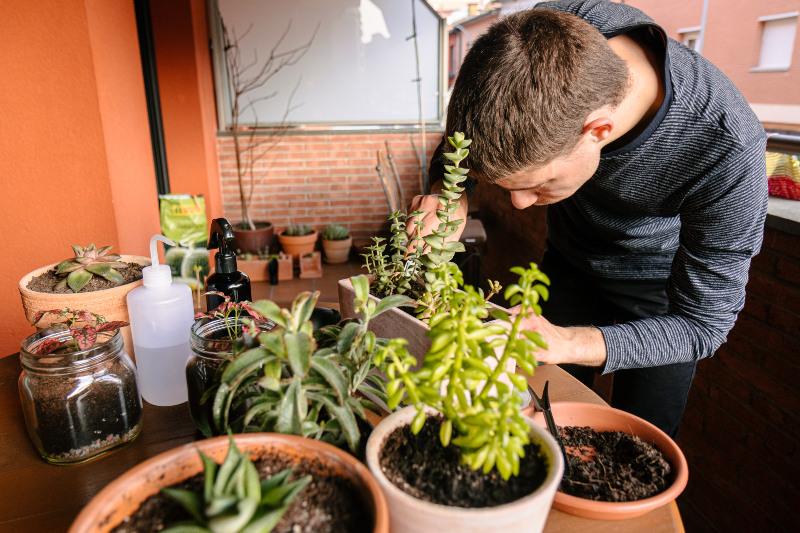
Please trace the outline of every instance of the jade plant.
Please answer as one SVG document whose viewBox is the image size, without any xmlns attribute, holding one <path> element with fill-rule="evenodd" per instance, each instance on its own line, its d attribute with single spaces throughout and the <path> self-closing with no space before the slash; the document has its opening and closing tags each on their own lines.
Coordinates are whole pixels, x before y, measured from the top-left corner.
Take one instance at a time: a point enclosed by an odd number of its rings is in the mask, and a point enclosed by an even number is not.
<svg viewBox="0 0 800 533">
<path fill-rule="evenodd" d="M 252 309 L 276 324 L 276 329 L 255 334 L 256 345 L 238 353 L 222 367 L 220 383 L 214 397 L 212 410 L 214 429 L 219 433 L 227 432 L 272 431 L 319 439 L 356 452 L 362 439 L 358 419 L 366 420 L 365 410 L 374 407 L 367 394 L 385 400 L 383 380 L 372 371 L 374 358 L 381 343 L 368 328 L 369 320 L 394 307 L 411 304 L 407 297 L 395 295 L 376 303 L 369 299 L 369 286 L 365 275 L 351 278 L 356 291 L 356 309 L 361 317 L 340 325 L 323 327 L 315 335 L 310 318 L 320 293 L 303 292 L 296 297 L 290 309 L 282 309 L 274 303 L 266 300 L 252 303 Z"/>
<path fill-rule="evenodd" d="M 163 531 L 171 533 L 207 532 L 218 533 L 267 533 L 274 528 L 297 495 L 311 482 L 311 475 L 290 481 L 291 469 L 284 470 L 264 480 L 260 480 L 257 469 L 248 456 L 240 451 L 231 437 L 229 447 L 224 462 L 220 465 L 198 450 L 204 469 L 203 488 L 198 492 L 177 488 L 165 488 L 160 491 L 179 504 L 191 519 L 187 521 L 171 525 Z"/>
<path fill-rule="evenodd" d="M 65 308 L 38 312 L 33 319 L 32 325 L 40 329 L 61 326 L 66 328 L 70 332 L 69 336 L 56 339 L 52 338 L 47 339 L 39 345 L 36 353 L 42 355 L 49 354 L 61 349 L 78 350 L 86 350 L 91 348 L 96 344 L 98 333 L 105 332 L 114 332 L 129 324 L 123 321 L 108 321 L 101 315 L 84 310 L 76 310 Z"/>
<path fill-rule="evenodd" d="M 443 446 L 454 445 L 460 448 L 463 461 L 473 469 L 489 473 L 495 466 L 504 479 L 517 474 L 525 446 L 529 441 L 527 424 L 521 413 L 521 398 L 517 391 L 526 391 L 527 382 L 524 376 L 508 369 L 507 363 L 512 360 L 526 373 L 532 374 L 536 365 L 535 351 L 547 347 L 540 334 L 523 328 L 525 319 L 541 313 L 539 301 L 548 297 L 548 277 L 533 263 L 526 269 L 517 266 L 511 271 L 519 276 L 518 282 L 507 287 L 503 295 L 510 306 L 519 306 L 512 315 L 496 309 L 490 313 L 484 293 L 469 286 L 451 293 L 449 305 L 435 311 L 429 320 L 431 345 L 423 360 L 421 368 L 415 370 L 416 360 L 406 349 L 404 339 L 392 339 L 376 354 L 376 364 L 386 373 L 387 404 L 392 410 L 404 402 L 418 409 L 410 428 L 415 435 L 421 430 L 427 417 L 426 408 L 431 408 L 443 416 L 439 437 Z M 449 273 L 442 269 L 434 271 L 438 280 Z M 490 315 L 498 321 L 488 323 L 484 322 Z"/>
<path fill-rule="evenodd" d="M 346 226 L 335 224 L 330 224 L 323 229 L 322 234 L 322 239 L 330 241 L 346 240 L 350 236 L 349 231 Z"/>
<path fill-rule="evenodd" d="M 98 249 L 93 243 L 85 247 L 72 245 L 75 256 L 61 262 L 55 267 L 56 275 L 61 280 L 55 285 L 55 290 L 61 290 L 67 287 L 75 293 L 80 292 L 91 280 L 95 275 L 118 285 L 124 283 L 124 277 L 115 269 L 128 267 L 127 263 L 120 261 L 121 256 L 116 254 L 110 254 L 111 246 L 105 246 Z"/>
<path fill-rule="evenodd" d="M 309 235 L 313 233 L 313 229 L 309 226 L 304 224 L 290 224 L 283 232 L 283 236 L 304 236 Z"/>
</svg>

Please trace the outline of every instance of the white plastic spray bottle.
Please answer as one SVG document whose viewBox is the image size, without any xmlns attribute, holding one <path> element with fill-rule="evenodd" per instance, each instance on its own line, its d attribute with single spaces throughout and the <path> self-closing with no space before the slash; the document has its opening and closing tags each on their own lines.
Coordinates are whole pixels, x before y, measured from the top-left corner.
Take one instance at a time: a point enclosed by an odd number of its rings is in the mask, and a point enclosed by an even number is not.
<svg viewBox="0 0 800 533">
<path fill-rule="evenodd" d="M 188 400 L 187 384 L 185 374 L 186 361 L 191 353 L 189 344 L 191 327 L 194 319 L 194 309 L 191 290 L 186 284 L 173 284 L 170 266 L 159 264 L 157 242 L 161 241 L 174 246 L 172 241 L 160 235 L 154 235 L 150 240 L 151 266 L 143 268 L 143 285 L 127 294 L 127 303 L 135 353 L 140 392 L 146 401 L 157 406 L 168 406 L 180 404 Z"/>
</svg>

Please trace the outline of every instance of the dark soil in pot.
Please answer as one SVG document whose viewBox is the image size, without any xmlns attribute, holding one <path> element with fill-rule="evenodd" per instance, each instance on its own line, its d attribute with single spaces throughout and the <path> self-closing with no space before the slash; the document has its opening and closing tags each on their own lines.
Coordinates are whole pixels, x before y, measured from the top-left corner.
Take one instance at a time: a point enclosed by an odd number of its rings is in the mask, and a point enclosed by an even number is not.
<svg viewBox="0 0 800 533">
<path fill-rule="evenodd" d="M 94 276 L 78 293 L 84 293 L 108 289 L 134 282 L 142 279 L 142 272 L 143 266 L 135 263 L 127 263 L 128 267 L 115 269 L 121 274 L 124 279 L 123 283 L 117 284 L 107 280 L 99 276 Z M 51 269 L 41 275 L 33 277 L 28 284 L 27 288 L 36 292 L 66 294 L 74 292 L 68 286 L 58 290 L 53 289 L 63 278 L 56 275 L 55 269 Z"/>
<path fill-rule="evenodd" d="M 545 481 L 548 465 L 537 444 L 532 443 L 525 446 L 525 457 L 520 461 L 520 474 L 504 481 L 495 468 L 488 474 L 473 470 L 461 462 L 460 449 L 453 445 L 442 447 L 439 437 L 440 419 L 429 417 L 419 434 L 414 436 L 408 425 L 395 429 L 384 442 L 379 459 L 382 471 L 393 484 L 405 492 L 419 499 L 443 505 L 470 508 L 492 507 L 512 502 L 533 493 Z"/>
<path fill-rule="evenodd" d="M 636 436 L 621 432 L 598 432 L 588 427 L 561 427 L 560 431 L 567 453 L 569 468 L 565 468 L 560 490 L 571 495 L 598 501 L 619 502 L 635 501 L 653 496 L 665 490 L 672 483 L 672 468 L 660 451 L 650 444 Z"/>
<path fill-rule="evenodd" d="M 309 474 L 313 476 L 312 482 L 297 496 L 272 532 L 277 533 L 319 533 L 368 532 L 373 530 L 373 518 L 370 513 L 368 503 L 364 501 L 357 487 L 349 480 L 336 475 L 329 467 L 316 460 L 303 460 L 296 465 L 289 458 L 266 456 L 254 461 L 262 479 L 274 474 L 286 468 L 293 468 L 293 478 Z M 137 511 L 112 531 L 118 533 L 146 533 L 162 531 L 165 527 L 189 519 L 183 509 L 172 500 L 159 493 L 145 500 Z M 203 476 L 199 474 L 173 487 L 202 492 Z"/>
</svg>

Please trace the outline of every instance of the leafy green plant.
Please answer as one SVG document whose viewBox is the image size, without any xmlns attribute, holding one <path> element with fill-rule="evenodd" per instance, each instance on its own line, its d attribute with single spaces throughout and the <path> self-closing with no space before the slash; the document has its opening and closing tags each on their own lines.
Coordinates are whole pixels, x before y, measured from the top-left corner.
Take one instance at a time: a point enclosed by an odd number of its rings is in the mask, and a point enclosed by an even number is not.
<svg viewBox="0 0 800 533">
<path fill-rule="evenodd" d="M 260 480 L 257 469 L 248 456 L 240 451 L 231 437 L 229 447 L 224 462 L 220 465 L 198 450 L 204 469 L 203 491 L 199 493 L 190 490 L 175 488 L 165 488 L 160 491 L 179 504 L 191 517 L 191 521 L 172 525 L 163 531 L 170 533 L 199 533 L 203 532 L 224 533 L 267 533 L 274 528 L 297 495 L 311 482 L 311 475 L 290 481 L 291 469 L 284 470 L 264 480 Z"/>
<path fill-rule="evenodd" d="M 127 263 L 120 261 L 121 256 L 116 254 L 110 254 L 111 246 L 105 246 L 98 249 L 93 243 L 85 247 L 72 245 L 75 256 L 59 263 L 55 268 L 57 277 L 63 278 L 55 285 L 55 290 L 60 290 L 68 286 L 73 292 L 77 293 L 87 285 L 95 275 L 118 285 L 124 282 L 124 277 L 115 269 L 128 267 Z"/>
<path fill-rule="evenodd" d="M 322 232 L 322 239 L 325 240 L 332 241 L 345 240 L 350 236 L 348 228 L 342 225 L 332 224 L 325 227 Z"/>
<path fill-rule="evenodd" d="M 283 232 L 283 236 L 302 236 L 309 235 L 313 233 L 313 229 L 309 226 L 304 224 L 290 224 Z"/>
<path fill-rule="evenodd" d="M 391 308 L 410 304 L 410 300 L 401 294 L 388 297 L 377 303 L 369 299 L 369 285 L 365 275 L 351 278 L 356 294 L 355 308 L 362 318 L 323 328 L 314 335 L 310 317 L 320 293 L 303 292 L 296 297 L 290 309 L 283 309 L 267 300 L 254 302 L 251 308 L 278 325 L 273 331 L 257 333 L 257 345 L 239 353 L 223 367 L 219 386 L 214 397 L 212 412 L 216 432 L 275 431 L 318 439 L 357 451 L 361 438 L 357 418 L 365 419 L 365 409 L 374 407 L 371 401 L 358 393 L 372 394 L 381 399 L 385 398 L 382 379 L 371 371 L 374 357 L 381 343 L 368 328 L 369 320 Z"/>
<path fill-rule="evenodd" d="M 529 441 L 527 424 L 521 414 L 521 398 L 514 390 L 525 391 L 527 386 L 525 377 L 505 369 L 512 358 L 523 371 L 532 374 L 536 365 L 535 350 L 546 347 L 546 343 L 537 332 L 522 329 L 523 321 L 533 314 L 541 314 L 539 301 L 548 297 L 548 278 L 533 262 L 527 269 L 516 267 L 511 271 L 519 276 L 519 280 L 505 289 L 504 297 L 511 306 L 520 306 L 513 316 L 499 310 L 488 312 L 486 295 L 470 286 L 452 292 L 447 306 L 435 311 L 429 320 L 431 347 L 425 355 L 421 368 L 414 370 L 416 359 L 407 351 L 404 340 L 396 339 L 390 341 L 377 352 L 376 363 L 387 375 L 388 406 L 393 409 L 404 402 L 416 407 L 417 413 L 410 427 L 415 434 L 421 430 L 427 417 L 425 407 L 432 408 L 444 417 L 439 436 L 443 446 L 454 444 L 461 449 L 463 461 L 473 469 L 488 472 L 495 466 L 504 479 L 518 474 L 520 458 L 524 456 L 524 446 Z M 499 322 L 483 322 L 490 315 Z M 443 276 L 446 271 L 439 268 L 436 273 Z"/>
</svg>

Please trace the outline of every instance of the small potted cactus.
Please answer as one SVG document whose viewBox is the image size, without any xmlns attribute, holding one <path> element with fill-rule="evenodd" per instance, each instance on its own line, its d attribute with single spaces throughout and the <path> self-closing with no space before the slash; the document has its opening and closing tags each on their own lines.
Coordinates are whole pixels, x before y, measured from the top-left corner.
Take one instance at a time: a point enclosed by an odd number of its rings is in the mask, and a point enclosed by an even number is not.
<svg viewBox="0 0 800 533">
<path fill-rule="evenodd" d="M 148 257 L 112 254 L 110 246 L 97 247 L 93 244 L 84 247 L 72 245 L 74 256 L 57 263 L 39 268 L 23 276 L 19 283 L 19 289 L 26 317 L 33 325 L 40 313 L 50 310 L 67 308 L 84 310 L 104 316 L 107 320 L 128 322 L 126 295 L 141 284 L 142 268 L 150 264 Z M 127 348 L 131 354 L 133 349 L 129 326 L 121 330 Z"/>
<path fill-rule="evenodd" d="M 292 256 L 295 260 L 304 255 L 314 251 L 317 238 L 318 232 L 309 226 L 304 224 L 291 224 L 279 234 L 279 240 L 281 247 L 286 254 Z"/>
<path fill-rule="evenodd" d="M 352 243 L 352 239 L 346 226 L 332 224 L 325 227 L 322 233 L 322 244 L 325 256 L 325 261 L 332 264 L 345 263 L 348 259 Z"/>
</svg>

